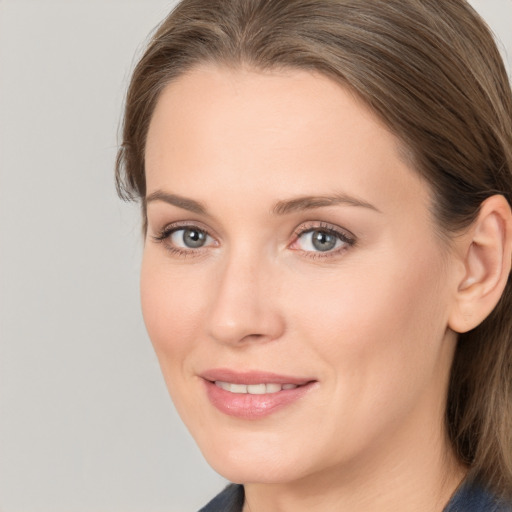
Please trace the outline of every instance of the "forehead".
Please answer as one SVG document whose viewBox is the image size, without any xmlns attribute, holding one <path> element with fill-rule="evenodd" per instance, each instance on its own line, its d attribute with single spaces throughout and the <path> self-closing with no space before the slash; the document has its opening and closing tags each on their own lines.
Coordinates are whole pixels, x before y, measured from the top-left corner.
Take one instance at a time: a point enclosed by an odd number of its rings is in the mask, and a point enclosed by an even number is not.
<svg viewBox="0 0 512 512">
<path fill-rule="evenodd" d="M 233 190 L 272 191 L 276 195 L 299 195 L 305 192 L 324 193 L 341 188 L 379 205 L 383 197 L 390 201 L 403 201 L 414 191 L 417 200 L 428 199 L 428 187 L 403 157 L 400 142 L 355 94 L 335 81 L 318 73 L 292 69 L 264 72 L 248 69 L 236 69 L 213 66 L 204 66 L 193 69 L 168 85 L 161 94 L 151 121 L 147 139 L 146 162 L 148 193 L 157 188 L 171 187 L 173 192 L 189 194 L 192 182 L 196 193 L 207 199 L 217 192 L 226 194 L 228 184 Z"/>
<path fill-rule="evenodd" d="M 147 145 L 153 143 L 155 132 L 171 131 L 172 125 L 178 127 L 175 134 L 181 141 L 191 135 L 209 137 L 215 140 L 231 141 L 235 145 L 242 137 L 246 143 L 252 139 L 255 145 L 265 143 L 268 148 L 293 141 L 294 137 L 305 135 L 313 141 L 315 128 L 324 128 L 336 137 L 333 127 L 342 125 L 353 133 L 352 138 L 359 137 L 359 143 L 364 143 L 362 132 L 383 136 L 393 146 L 399 146 L 399 141 L 389 133 L 385 127 L 359 98 L 347 88 L 320 73 L 288 68 L 280 70 L 264 71 L 245 68 L 230 68 L 211 65 L 205 65 L 191 69 L 169 84 L 161 94 L 151 120 Z M 216 132 L 220 125 L 223 129 L 222 133 Z"/>
</svg>

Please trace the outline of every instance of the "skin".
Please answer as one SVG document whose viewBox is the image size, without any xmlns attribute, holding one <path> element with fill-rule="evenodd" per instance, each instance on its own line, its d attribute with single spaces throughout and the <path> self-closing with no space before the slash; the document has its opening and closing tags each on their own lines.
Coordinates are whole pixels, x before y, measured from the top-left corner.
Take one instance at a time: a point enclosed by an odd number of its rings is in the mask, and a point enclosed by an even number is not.
<svg viewBox="0 0 512 512">
<path fill-rule="evenodd" d="M 354 510 L 363 511 L 441 511 L 465 473 L 450 449 L 444 426 L 445 396 L 457 336 L 449 326 L 464 268 L 459 253 L 443 243 L 430 212 L 430 188 L 401 156 L 398 141 L 354 95 L 324 76 L 297 70 L 265 72 L 202 65 L 164 88 L 150 123 L 146 152 L 148 230 L 142 263 L 141 292 L 144 319 L 175 406 L 210 464 L 229 480 L 246 484 L 246 511 Z M 238 371 L 259 370 L 314 379 L 316 383 L 304 397 L 264 418 L 250 420 L 224 415 L 208 401 L 200 374 L 211 368 L 232 368 Z M 335 194 L 351 201 L 274 213 L 276 203 L 304 196 L 331 196 Z M 327 227 L 349 236 L 355 243 L 338 242 L 333 250 L 321 252 L 311 244 L 311 230 Z M 183 226 L 196 226 L 208 235 L 202 248 L 183 247 Z M 206 211 L 189 211 L 189 203 L 172 204 L 162 199 L 162 193 L 178 195 L 200 203 Z"/>
</svg>

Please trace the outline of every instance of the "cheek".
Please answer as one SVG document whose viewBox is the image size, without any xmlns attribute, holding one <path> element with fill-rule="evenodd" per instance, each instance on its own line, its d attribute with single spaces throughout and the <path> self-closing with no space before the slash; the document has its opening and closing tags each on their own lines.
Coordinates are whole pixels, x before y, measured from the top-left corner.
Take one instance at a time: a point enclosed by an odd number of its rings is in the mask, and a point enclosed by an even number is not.
<svg viewBox="0 0 512 512">
<path fill-rule="evenodd" d="M 328 447 L 318 446 L 326 458 L 348 457 L 393 435 L 414 411 L 436 411 L 442 400 L 447 371 L 444 337 L 446 326 L 446 301 L 443 297 L 443 268 L 436 254 L 397 263 L 390 253 L 390 258 L 380 257 L 378 266 L 362 265 L 360 269 L 339 270 L 324 278 L 290 280 L 288 301 L 294 324 L 293 331 L 303 343 L 308 361 L 314 361 L 321 372 L 320 377 L 325 386 L 325 402 L 328 406 L 330 421 L 316 428 L 320 438 L 337 438 L 342 430 L 346 443 Z"/>
<path fill-rule="evenodd" d="M 148 250 L 144 255 L 142 263 L 140 284 L 142 312 L 147 330 L 163 370 L 168 366 L 174 366 L 180 364 L 185 353 L 193 349 L 197 341 L 197 326 L 202 324 L 198 320 L 204 297 L 204 288 L 199 279 L 191 279 L 189 274 L 174 270 L 164 258 L 155 256 Z"/>
<path fill-rule="evenodd" d="M 446 294 L 443 290 L 443 267 L 439 256 L 436 252 L 417 254 L 410 250 L 410 258 L 398 260 L 392 253 L 380 255 L 379 265 L 358 263 L 358 267 L 343 269 L 317 279 L 313 287 L 303 279 L 297 281 L 290 291 L 289 302 L 294 310 L 295 322 L 322 360 L 330 361 L 335 380 L 340 387 L 346 385 L 345 378 L 352 376 L 369 395 L 387 400 L 384 394 L 406 382 L 418 382 L 434 370 L 440 352 L 447 321 L 447 305 Z"/>
</svg>

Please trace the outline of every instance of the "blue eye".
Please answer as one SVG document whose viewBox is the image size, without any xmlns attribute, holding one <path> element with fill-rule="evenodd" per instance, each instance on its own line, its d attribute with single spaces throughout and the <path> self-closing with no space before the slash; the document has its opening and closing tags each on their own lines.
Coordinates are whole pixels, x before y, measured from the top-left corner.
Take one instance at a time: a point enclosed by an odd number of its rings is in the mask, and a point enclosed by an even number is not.
<svg viewBox="0 0 512 512">
<path fill-rule="evenodd" d="M 298 239 L 298 244 L 300 249 L 306 251 L 317 251 L 324 252 L 331 251 L 341 246 L 343 242 L 340 237 L 330 232 L 323 230 L 311 230 L 303 233 Z"/>
<path fill-rule="evenodd" d="M 172 230 L 167 236 L 169 241 L 172 246 L 185 249 L 197 249 L 210 244 L 213 240 L 206 232 L 195 227 L 186 227 Z"/>
<path fill-rule="evenodd" d="M 297 238 L 292 247 L 308 253 L 325 253 L 326 255 L 332 252 L 336 253 L 355 244 L 355 239 L 341 231 L 330 227 L 316 226 L 314 228 L 304 229 L 296 233 Z"/>
<path fill-rule="evenodd" d="M 179 256 L 193 256 L 202 254 L 201 249 L 216 245 L 215 239 L 209 235 L 207 231 L 194 225 L 169 225 L 162 229 L 157 235 L 152 237 L 157 242 L 163 244 L 168 251 Z"/>
<path fill-rule="evenodd" d="M 324 231 L 315 230 L 310 232 L 307 237 L 308 243 L 307 242 L 308 247 L 312 247 L 316 250 L 323 252 L 332 250 L 339 246 L 341 242 L 339 238 L 332 234 Z"/>
</svg>

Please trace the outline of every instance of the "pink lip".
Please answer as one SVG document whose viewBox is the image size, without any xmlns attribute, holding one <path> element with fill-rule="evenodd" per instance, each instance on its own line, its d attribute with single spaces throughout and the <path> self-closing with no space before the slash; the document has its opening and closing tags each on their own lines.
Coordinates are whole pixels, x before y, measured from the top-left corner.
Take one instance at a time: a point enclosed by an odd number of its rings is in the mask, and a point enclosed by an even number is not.
<svg viewBox="0 0 512 512">
<path fill-rule="evenodd" d="M 265 417 L 297 401 L 310 391 L 316 382 L 314 379 L 281 375 L 273 373 L 256 371 L 244 372 L 237 372 L 227 369 L 214 369 L 203 372 L 200 376 L 204 382 L 207 395 L 210 401 L 218 410 L 227 415 L 245 419 L 257 419 Z M 258 395 L 232 393 L 217 386 L 214 381 L 220 381 L 245 385 L 264 383 L 287 384 L 296 384 L 297 388 L 286 390 L 282 390 L 276 393 L 269 393 Z"/>
<path fill-rule="evenodd" d="M 300 386 L 312 381 L 316 379 L 282 375 L 276 374 L 276 373 L 256 371 L 238 372 L 224 368 L 217 369 L 211 369 L 201 373 L 200 377 L 211 382 L 218 381 L 228 382 L 238 384 L 246 384 L 246 385 L 263 383 L 290 384 L 294 384 Z"/>
</svg>

